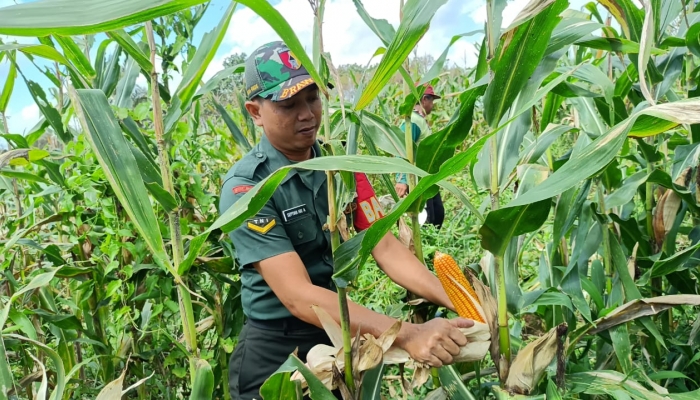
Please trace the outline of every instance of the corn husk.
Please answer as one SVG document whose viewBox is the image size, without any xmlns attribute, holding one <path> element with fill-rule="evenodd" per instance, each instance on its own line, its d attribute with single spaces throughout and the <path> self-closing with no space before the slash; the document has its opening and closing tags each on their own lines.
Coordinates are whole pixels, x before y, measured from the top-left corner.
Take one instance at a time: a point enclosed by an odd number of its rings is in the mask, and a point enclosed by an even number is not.
<svg viewBox="0 0 700 400">
<path fill-rule="evenodd" d="M 530 394 L 542 377 L 545 370 L 550 364 L 556 355 L 558 338 L 557 331 L 558 327 L 554 327 L 545 335 L 530 343 L 520 350 L 512 363 L 506 380 L 505 389 L 511 393 L 516 394 Z"/>
<path fill-rule="evenodd" d="M 410 355 L 405 350 L 393 345 L 401 327 L 401 321 L 397 321 L 393 326 L 376 338 L 368 333 L 351 339 L 351 347 L 358 349 L 353 352 L 353 373 L 357 375 L 354 380 L 360 381 L 363 373 L 375 367 L 380 363 L 389 364 L 406 364 L 414 369 L 411 386 L 414 388 L 423 385 L 430 377 L 430 367 L 411 359 Z M 306 365 L 328 389 L 333 390 L 342 386 L 343 375 L 334 374 L 334 370 L 343 371 L 345 364 L 341 328 L 326 311 L 318 307 L 313 308 L 334 346 L 321 344 L 314 346 L 307 355 Z M 460 353 L 454 358 L 454 362 L 468 362 L 482 360 L 490 348 L 491 333 L 488 325 L 476 321 L 472 327 L 459 329 L 467 339 L 468 343 L 460 349 Z M 301 382 L 302 388 L 307 389 L 307 384 L 302 374 L 297 370 L 290 378 Z"/>
</svg>

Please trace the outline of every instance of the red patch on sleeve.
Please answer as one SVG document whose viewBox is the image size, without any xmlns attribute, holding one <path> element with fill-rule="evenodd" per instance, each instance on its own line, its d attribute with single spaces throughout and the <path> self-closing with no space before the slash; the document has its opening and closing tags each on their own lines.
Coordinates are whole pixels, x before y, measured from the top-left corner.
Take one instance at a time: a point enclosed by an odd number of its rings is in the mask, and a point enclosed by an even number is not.
<svg viewBox="0 0 700 400">
<path fill-rule="evenodd" d="M 368 228 L 377 220 L 381 218 L 385 215 L 383 210 L 376 196 L 372 186 L 365 174 L 361 173 L 355 173 L 357 197 L 356 200 L 358 206 L 354 219 L 354 225 L 357 231 L 361 231 Z"/>
<path fill-rule="evenodd" d="M 245 193 L 247 192 L 254 187 L 251 185 L 239 185 L 241 186 L 237 186 L 232 189 L 234 195 L 235 194 Z"/>
</svg>

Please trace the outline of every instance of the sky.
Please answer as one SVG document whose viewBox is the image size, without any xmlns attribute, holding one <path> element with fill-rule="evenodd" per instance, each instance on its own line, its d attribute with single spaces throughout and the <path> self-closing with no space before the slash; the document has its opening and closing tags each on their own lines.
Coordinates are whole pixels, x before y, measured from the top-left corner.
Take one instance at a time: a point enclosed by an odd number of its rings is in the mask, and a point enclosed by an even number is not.
<svg viewBox="0 0 700 400">
<path fill-rule="evenodd" d="M 334 65 L 350 63 L 364 64 L 379 62 L 379 58 L 372 60 L 372 56 L 382 43 L 366 25 L 357 12 L 353 0 L 327 0 L 323 32 L 325 50 L 330 53 Z M 443 52 L 453 36 L 483 28 L 486 17 L 486 0 L 448 0 L 436 13 L 427 32 L 417 46 L 416 53 L 420 56 L 429 54 L 436 58 Z M 258 45 L 280 39 L 268 24 L 249 9 L 239 4 L 234 13 L 224 40 L 206 72 L 204 80 L 208 79 L 221 69 L 224 59 L 231 54 L 244 52 L 249 55 Z M 40 111 L 33 101 L 20 74 L 15 81 L 15 87 L 6 114 L 11 133 L 24 134 L 35 125 L 40 116 Z M 313 16 L 308 0 L 269 0 L 290 24 L 309 53 L 311 52 Z M 478 34 L 473 36 L 461 38 L 452 46 L 448 54 L 448 63 L 464 67 L 474 66 L 478 57 L 474 43 L 479 43 L 484 35 Z M 399 25 L 399 14 L 400 0 L 363 0 L 367 12 L 374 18 L 385 19 L 395 27 Z M 230 0 L 212 0 L 206 14 L 195 30 L 194 43 L 198 44 L 203 34 L 215 28 L 229 4 Z M 27 78 L 38 82 L 48 94 L 48 89 L 52 84 L 24 56 L 19 55 L 20 68 Z M 507 27 L 530 0 L 509 0 L 503 15 L 503 27 Z M 6 44 L 15 40 L 22 43 L 37 43 L 36 39 L 0 36 Z M 8 72 L 8 64 L 5 60 L 0 66 L 0 85 L 4 85 Z M 570 9 L 581 10 L 587 0 L 570 0 Z M 24 0 L 0 0 L 0 7 L 9 6 Z M 182 77 L 175 75 L 170 83 L 173 90 Z M 141 75 L 137 83 L 145 86 L 146 80 Z"/>
</svg>

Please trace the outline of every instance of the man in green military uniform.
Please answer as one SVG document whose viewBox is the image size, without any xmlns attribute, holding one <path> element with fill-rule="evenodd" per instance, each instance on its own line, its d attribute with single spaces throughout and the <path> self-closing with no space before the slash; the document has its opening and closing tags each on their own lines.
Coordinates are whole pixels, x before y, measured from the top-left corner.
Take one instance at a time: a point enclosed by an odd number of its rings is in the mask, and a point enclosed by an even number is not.
<svg viewBox="0 0 700 400">
<path fill-rule="evenodd" d="M 325 226 L 328 215 L 327 185 L 325 172 L 292 169 L 259 213 L 229 233 L 241 268 L 241 300 L 247 320 L 230 360 L 229 373 L 230 392 L 234 399 L 260 399 L 259 390 L 266 379 L 296 350 L 304 362 L 308 351 L 317 344 L 330 342 L 311 306 L 318 305 L 339 322 L 339 309 L 332 279 L 333 263 L 329 232 Z M 230 169 L 224 180 L 220 198 L 220 213 L 224 212 L 257 183 L 279 168 L 322 155 L 316 137 L 321 121 L 321 102 L 318 88 L 304 68 L 282 42 L 272 42 L 257 48 L 246 62 L 245 75 L 247 100 L 245 106 L 257 126 L 262 127 L 264 132 L 258 144 Z M 406 350 L 415 360 L 434 366 L 449 364 L 467 341 L 458 328 L 469 327 L 474 322 L 460 318 L 449 320 L 437 318 L 422 324 L 403 323 L 395 344 Z M 380 268 L 396 283 L 436 304 L 455 310 L 439 281 L 396 237 L 389 233 L 376 246 L 372 254 Z M 383 215 L 369 183 L 364 174 L 356 174 L 358 198 L 353 217 L 356 229 L 363 229 Z M 351 330 L 378 336 L 394 323 L 394 319 L 349 301 Z"/>
</svg>

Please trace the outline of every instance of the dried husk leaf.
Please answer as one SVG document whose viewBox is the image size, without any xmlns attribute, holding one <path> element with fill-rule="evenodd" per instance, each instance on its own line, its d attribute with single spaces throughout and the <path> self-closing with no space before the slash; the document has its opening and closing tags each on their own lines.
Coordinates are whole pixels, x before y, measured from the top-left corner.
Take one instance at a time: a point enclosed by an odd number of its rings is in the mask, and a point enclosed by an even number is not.
<svg viewBox="0 0 700 400">
<path fill-rule="evenodd" d="M 399 219 L 399 239 L 411 252 L 415 252 L 415 247 L 413 241 L 413 235 L 412 230 L 408 226 L 403 219 Z"/>
<path fill-rule="evenodd" d="M 383 351 L 382 347 L 375 338 L 370 337 L 360 345 L 358 355 L 359 353 L 359 361 L 357 365 L 354 369 L 357 372 L 362 372 L 373 368 L 383 361 Z"/>
<path fill-rule="evenodd" d="M 399 319 L 387 330 L 381 334 L 377 341 L 381 347 L 383 352 L 385 352 L 389 350 L 393 344 L 397 336 L 400 331 L 402 323 Z"/>
<path fill-rule="evenodd" d="M 556 355 L 557 349 L 557 331 L 558 327 L 554 327 L 545 335 L 530 343 L 521 350 L 518 353 L 510 367 L 509 373 L 506 381 L 505 388 L 511 393 L 528 395 L 534 389 L 541 378 L 546 368 L 552 361 Z"/>
<path fill-rule="evenodd" d="M 312 308 L 316 314 L 329 338 L 333 344 L 334 347 L 343 347 L 343 341 L 342 330 L 339 324 L 332 318 L 328 312 L 321 308 L 315 305 L 311 305 Z"/>
<path fill-rule="evenodd" d="M 413 376 L 411 380 L 411 391 L 423 385 L 427 382 L 431 375 L 429 366 L 421 363 L 415 363 L 415 366 Z"/>
<path fill-rule="evenodd" d="M 344 213 L 340 213 L 340 217 L 338 219 L 337 225 L 336 225 L 339 232 L 344 241 L 345 241 L 349 240 L 350 236 L 348 230 L 347 219 Z"/>
<path fill-rule="evenodd" d="M 631 255 L 629 259 L 627 265 L 629 275 L 634 278 L 636 274 L 636 256 L 639 244 L 639 242 L 636 242 Z"/>
<path fill-rule="evenodd" d="M 502 371 L 498 368 L 500 360 L 500 352 L 498 322 L 498 310 L 497 301 L 491 293 L 490 288 L 484 284 L 467 268 L 465 273 L 479 299 L 480 304 L 484 312 L 483 315 L 490 331 L 490 350 L 491 358 L 499 371 L 499 376 L 503 382 L 508 374 L 507 369 Z M 500 363 L 505 366 L 509 363 Z"/>
<path fill-rule="evenodd" d="M 658 313 L 679 305 L 687 305 L 700 306 L 700 295 L 687 295 L 674 295 L 660 296 L 652 298 L 634 300 L 616 308 L 604 317 L 596 321 L 596 327 L 590 330 L 588 334 L 595 334 L 611 328 L 618 325 L 641 317 L 654 315 Z"/>
</svg>

